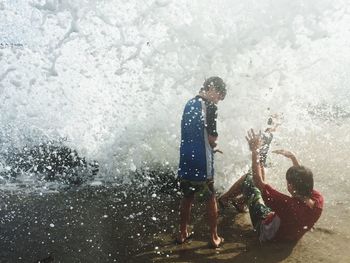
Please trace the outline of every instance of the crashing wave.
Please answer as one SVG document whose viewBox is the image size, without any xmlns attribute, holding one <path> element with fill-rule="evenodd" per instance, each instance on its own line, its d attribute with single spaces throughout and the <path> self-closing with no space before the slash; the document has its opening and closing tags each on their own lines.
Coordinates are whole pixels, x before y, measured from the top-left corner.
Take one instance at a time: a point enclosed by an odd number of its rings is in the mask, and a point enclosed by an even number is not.
<svg viewBox="0 0 350 263">
<path fill-rule="evenodd" d="M 92 180 L 97 174 L 99 170 L 99 164 L 95 161 L 87 162 L 85 158 L 80 156 L 76 150 L 57 142 L 51 141 L 32 146 L 26 146 L 19 149 L 15 148 L 11 148 L 0 154 L 0 163 L 2 167 L 0 174 L 1 177 L 8 180 L 12 180 L 21 176 L 35 176 L 37 179 L 49 181 L 58 181 L 64 183 L 77 185 Z"/>
</svg>

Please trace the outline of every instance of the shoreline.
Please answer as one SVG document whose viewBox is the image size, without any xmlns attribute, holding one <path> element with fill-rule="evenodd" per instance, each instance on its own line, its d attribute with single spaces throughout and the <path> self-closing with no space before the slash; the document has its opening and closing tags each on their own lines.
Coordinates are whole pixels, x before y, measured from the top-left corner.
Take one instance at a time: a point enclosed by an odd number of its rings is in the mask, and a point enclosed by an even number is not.
<svg viewBox="0 0 350 263">
<path fill-rule="evenodd" d="M 157 193 L 119 187 L 84 187 L 62 192 L 39 195 L 35 193 L 31 194 L 8 193 L 1 191 L 0 225 L 1 229 L 0 242 L 2 249 L 0 253 L 1 262 L 197 262 L 338 262 L 347 262 L 350 258 L 350 253 L 346 246 L 350 240 L 350 232 L 347 225 L 347 219 L 350 212 L 347 208 L 347 202 L 340 202 L 335 205 L 327 205 L 313 232 L 308 232 L 296 245 L 271 243 L 260 245 L 250 224 L 249 213 L 237 214 L 234 208 L 229 208 L 219 219 L 218 232 L 226 241 L 220 249 L 208 249 L 208 233 L 203 208 L 198 202 L 193 210 L 192 223 L 194 238 L 188 243 L 181 245 L 174 245 L 174 239 L 177 229 L 179 197 L 173 194 Z"/>
</svg>

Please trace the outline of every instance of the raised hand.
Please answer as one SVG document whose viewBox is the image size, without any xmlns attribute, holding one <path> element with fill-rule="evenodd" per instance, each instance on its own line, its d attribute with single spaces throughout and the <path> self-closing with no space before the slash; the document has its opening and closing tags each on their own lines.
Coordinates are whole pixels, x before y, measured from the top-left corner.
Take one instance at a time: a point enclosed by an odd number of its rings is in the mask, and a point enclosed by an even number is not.
<svg viewBox="0 0 350 263">
<path fill-rule="evenodd" d="M 276 150 L 272 151 L 272 153 L 279 154 L 291 159 L 292 158 L 296 156 L 290 151 L 282 149 L 278 149 L 280 150 Z"/>
<path fill-rule="evenodd" d="M 255 151 L 257 152 L 259 149 L 261 145 L 261 131 L 257 134 L 256 135 L 253 129 L 251 129 L 247 132 L 247 136 L 245 136 L 246 139 L 249 145 L 249 147 L 252 152 Z"/>
<path fill-rule="evenodd" d="M 299 166 L 299 163 L 294 154 L 290 151 L 282 149 L 278 149 L 280 150 L 276 150 L 272 151 L 272 153 L 279 154 L 284 156 L 292 160 L 294 166 Z"/>
</svg>

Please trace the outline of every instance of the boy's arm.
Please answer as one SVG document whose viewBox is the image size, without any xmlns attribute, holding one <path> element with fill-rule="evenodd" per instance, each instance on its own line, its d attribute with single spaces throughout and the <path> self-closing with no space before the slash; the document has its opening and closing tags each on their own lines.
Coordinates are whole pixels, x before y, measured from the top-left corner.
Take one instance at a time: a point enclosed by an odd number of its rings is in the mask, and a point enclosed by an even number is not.
<svg viewBox="0 0 350 263">
<path fill-rule="evenodd" d="M 215 147 L 217 147 L 217 140 L 218 136 L 208 135 L 208 138 L 209 144 L 214 151 L 214 153 L 218 152 L 222 154 L 224 153 L 219 149 Z"/>
<path fill-rule="evenodd" d="M 262 179 L 265 183 L 265 171 L 264 166 L 260 163 L 261 175 L 262 175 Z"/>
<path fill-rule="evenodd" d="M 254 185 L 262 191 L 265 187 L 266 184 L 265 184 L 263 176 L 262 169 L 260 163 L 259 149 L 261 144 L 261 132 L 258 133 L 260 134 L 255 134 L 253 129 L 251 129 L 247 134 L 246 139 L 249 145 L 250 149 L 252 153 L 252 167 L 253 179 Z"/>
<path fill-rule="evenodd" d="M 291 152 L 286 150 L 280 149 L 281 150 L 276 150 L 272 151 L 273 153 L 280 154 L 290 159 L 291 159 L 291 160 L 293 164 L 293 166 L 300 166 L 300 165 L 295 155 Z"/>
<path fill-rule="evenodd" d="M 217 109 L 216 105 L 212 104 L 208 104 L 210 105 L 207 105 L 206 127 L 208 134 L 208 138 L 209 144 L 215 153 L 218 152 L 223 153 L 221 150 L 217 149 L 216 150 L 217 144 L 217 140 L 218 136 L 217 129 Z"/>
<path fill-rule="evenodd" d="M 217 140 L 218 136 L 208 135 L 208 140 L 211 147 L 213 150 L 217 145 Z"/>
</svg>

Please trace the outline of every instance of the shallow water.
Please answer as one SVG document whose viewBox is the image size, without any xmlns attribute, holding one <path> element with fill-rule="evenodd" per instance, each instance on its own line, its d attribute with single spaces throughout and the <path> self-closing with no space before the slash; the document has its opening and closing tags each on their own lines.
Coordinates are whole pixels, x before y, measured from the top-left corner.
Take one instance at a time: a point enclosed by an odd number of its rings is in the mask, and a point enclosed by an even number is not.
<svg viewBox="0 0 350 263">
<path fill-rule="evenodd" d="M 209 249 L 208 244 L 209 235 L 204 214 L 205 208 L 197 203 L 194 208 L 191 226 L 195 236 L 188 244 L 174 245 L 174 239 L 177 230 L 178 214 L 177 208 L 180 200 L 177 194 L 149 192 L 145 190 L 132 191 L 120 186 L 108 187 L 85 187 L 57 193 L 33 194 L 14 192 L 1 192 L 2 203 L 0 213 L 1 217 L 0 224 L 1 228 L 0 243 L 2 249 L 0 253 L 1 262 L 72 262 L 238 262 L 299 262 L 307 260 L 307 262 L 346 262 L 350 256 L 346 248 L 350 238 L 347 220 L 349 213 L 348 204 L 339 202 L 332 205 L 327 205 L 321 218 L 312 232 L 308 233 L 296 244 L 281 243 L 259 244 L 250 224 L 248 214 L 237 214 L 233 208 L 229 208 L 219 216 L 219 233 L 226 239 L 223 247 L 217 250 Z"/>
<path fill-rule="evenodd" d="M 2 201 L 1 212 L 1 227 L 2 231 L 0 241 L 2 249 L 0 257 L 2 262 L 34 262 L 51 257 L 53 262 L 124 262 L 147 248 L 152 248 L 158 234 L 164 233 L 163 228 L 169 233 L 172 229 L 170 225 L 159 224 L 159 220 L 169 217 L 175 218 L 170 208 L 173 202 L 163 194 L 161 201 L 157 196 L 145 198 L 120 187 L 91 187 L 87 188 L 72 189 L 68 191 L 57 193 L 34 194 L 22 193 L 1 193 Z M 170 207 L 159 210 L 165 204 Z"/>
</svg>

